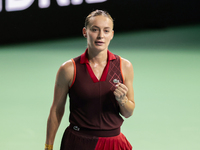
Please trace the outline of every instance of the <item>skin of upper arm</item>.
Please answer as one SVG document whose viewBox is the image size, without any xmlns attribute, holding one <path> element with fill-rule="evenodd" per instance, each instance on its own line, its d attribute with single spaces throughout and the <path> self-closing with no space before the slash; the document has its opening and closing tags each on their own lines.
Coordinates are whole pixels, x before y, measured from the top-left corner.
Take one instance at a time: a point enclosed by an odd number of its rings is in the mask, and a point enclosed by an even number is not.
<svg viewBox="0 0 200 150">
<path fill-rule="evenodd" d="M 70 85 L 71 85 L 73 80 L 74 70 L 73 62 L 70 60 L 61 65 L 57 73 L 56 78 L 54 90 L 54 96 L 53 103 L 51 109 L 53 111 L 55 111 L 62 114 L 63 112 L 64 114 L 64 109 L 66 101 L 67 94 L 69 90 Z"/>
<path fill-rule="evenodd" d="M 133 67 L 130 61 L 127 60 L 122 58 L 122 71 L 124 78 L 124 84 L 128 89 L 127 95 L 126 95 L 128 99 L 134 103 L 135 105 L 134 97 L 133 82 L 134 74 Z"/>
</svg>

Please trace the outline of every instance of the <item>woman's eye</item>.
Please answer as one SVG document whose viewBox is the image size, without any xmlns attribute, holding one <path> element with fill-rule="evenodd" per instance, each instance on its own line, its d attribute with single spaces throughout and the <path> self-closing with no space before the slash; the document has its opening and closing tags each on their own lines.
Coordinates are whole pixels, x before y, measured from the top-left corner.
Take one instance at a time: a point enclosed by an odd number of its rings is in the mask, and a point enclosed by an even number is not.
<svg viewBox="0 0 200 150">
<path fill-rule="evenodd" d="M 93 32 L 94 30 L 94 32 L 98 30 L 96 29 L 92 29 Z"/>
</svg>

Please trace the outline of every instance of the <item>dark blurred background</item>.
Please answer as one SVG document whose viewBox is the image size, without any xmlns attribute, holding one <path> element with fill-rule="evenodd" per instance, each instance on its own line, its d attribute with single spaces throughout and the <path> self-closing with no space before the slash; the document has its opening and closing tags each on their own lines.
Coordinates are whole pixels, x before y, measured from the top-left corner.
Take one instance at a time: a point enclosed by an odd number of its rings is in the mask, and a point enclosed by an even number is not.
<svg viewBox="0 0 200 150">
<path fill-rule="evenodd" d="M 200 24 L 200 6 L 198 0 L 128 0 L 97 0 L 95 4 L 94 0 L 89 4 L 89 0 L 68 0 L 32 0 L 0 0 L 0 44 L 17 43 L 22 42 L 43 40 L 65 38 L 77 36 L 81 36 L 85 18 L 92 10 L 101 9 L 108 11 L 115 20 L 115 26 L 114 28 L 115 32 L 125 32 L 137 30 L 142 30 L 160 28 L 165 28 L 175 26 L 181 26 L 195 24 Z M 39 2 L 49 2 L 49 7 L 47 4 L 46 8 L 40 8 Z M 61 6 L 59 2 L 63 2 L 63 6 Z M 74 2 L 80 3 L 75 5 Z M 20 9 L 20 5 L 24 7 Z M 67 4 L 68 1 L 71 4 Z"/>
</svg>

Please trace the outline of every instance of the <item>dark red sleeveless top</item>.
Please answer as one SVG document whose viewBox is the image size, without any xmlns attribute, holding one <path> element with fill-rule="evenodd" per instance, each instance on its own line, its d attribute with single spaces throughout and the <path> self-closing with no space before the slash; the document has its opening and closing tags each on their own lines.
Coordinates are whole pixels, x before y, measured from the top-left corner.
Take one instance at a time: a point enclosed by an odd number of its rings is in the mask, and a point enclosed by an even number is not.
<svg viewBox="0 0 200 150">
<path fill-rule="evenodd" d="M 73 127 L 75 126 L 77 131 L 88 131 L 85 133 L 91 133 L 91 135 L 102 136 L 117 136 L 120 132 L 120 126 L 122 125 L 123 121 L 122 117 L 119 114 L 120 109 L 118 103 L 115 98 L 113 92 L 118 81 L 123 83 L 123 76 L 121 70 L 121 59 L 119 56 L 115 55 L 108 51 L 108 61 L 100 80 L 97 79 L 92 70 L 89 64 L 87 57 L 87 49 L 82 55 L 77 57 L 72 60 L 74 64 L 74 79 L 72 85 L 69 90 L 70 104 L 70 115 L 69 120 L 71 124 L 70 126 Z"/>
</svg>

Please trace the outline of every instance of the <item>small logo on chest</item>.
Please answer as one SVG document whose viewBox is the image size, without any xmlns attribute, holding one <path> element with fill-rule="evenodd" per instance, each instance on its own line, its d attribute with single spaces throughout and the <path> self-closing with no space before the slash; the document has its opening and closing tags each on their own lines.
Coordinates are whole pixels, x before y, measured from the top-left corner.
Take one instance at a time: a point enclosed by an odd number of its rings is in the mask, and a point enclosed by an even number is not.
<svg viewBox="0 0 200 150">
<path fill-rule="evenodd" d="M 113 83 L 119 83 L 119 80 L 115 79 L 113 79 Z"/>
<path fill-rule="evenodd" d="M 111 85 L 111 89 L 110 87 L 111 91 L 114 91 L 116 89 L 116 85 L 119 83 L 122 83 L 121 78 L 119 73 L 119 75 L 115 73 L 110 74 L 113 76 L 109 77 L 110 78 L 109 81 Z"/>
</svg>

